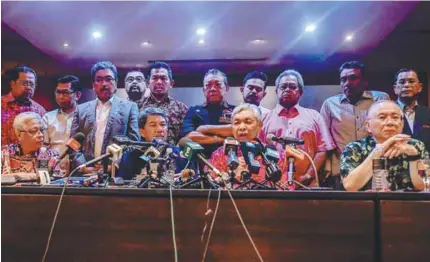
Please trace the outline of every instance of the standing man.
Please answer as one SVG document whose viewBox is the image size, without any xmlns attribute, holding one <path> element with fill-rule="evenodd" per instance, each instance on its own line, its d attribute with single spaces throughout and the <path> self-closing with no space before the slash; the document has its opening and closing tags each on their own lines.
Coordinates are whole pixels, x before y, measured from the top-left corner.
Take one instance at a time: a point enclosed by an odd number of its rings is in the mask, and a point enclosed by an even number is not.
<svg viewBox="0 0 430 262">
<path fill-rule="evenodd" d="M 328 178 L 327 185 L 339 190 L 341 188 L 340 177 L 340 155 L 346 145 L 351 142 L 361 139 L 367 136 L 367 131 L 365 127 L 366 116 L 369 108 L 375 101 L 384 100 L 389 100 L 389 96 L 386 93 L 377 91 L 366 91 L 368 83 L 365 77 L 364 65 L 356 61 L 349 61 L 340 66 L 340 82 L 342 93 L 331 97 L 325 100 L 320 111 L 321 114 L 327 126 L 336 145 L 335 151 L 331 151 L 325 167 L 331 172 L 331 177 Z"/>
<path fill-rule="evenodd" d="M 286 70 L 279 75 L 276 80 L 276 92 L 278 99 L 278 103 L 275 108 L 263 117 L 263 128 L 260 134 L 260 139 L 267 144 L 267 135 L 272 134 L 276 136 L 298 138 L 304 140 L 304 145 L 297 147 L 308 153 L 315 163 L 318 172 L 323 165 L 326 157 L 326 152 L 335 148 L 334 144 L 324 121 L 320 114 L 315 110 L 301 107 L 298 102 L 303 93 L 304 82 L 300 73 L 294 70 Z M 306 185 L 313 185 L 315 181 L 315 172 L 307 158 L 300 161 L 296 161 L 296 175 L 295 180 Z M 285 152 L 285 148 L 279 143 L 275 143 L 276 148 L 281 152 Z"/>
<path fill-rule="evenodd" d="M 112 143 L 112 138 L 117 135 L 127 135 L 131 140 L 138 141 L 140 137 L 138 129 L 138 111 L 136 103 L 125 100 L 115 95 L 117 87 L 118 76 L 116 67 L 110 62 L 106 61 L 102 61 L 95 64 L 91 69 L 92 85 L 97 97 L 96 99 L 79 105 L 73 121 L 71 134 L 72 136 L 78 132 L 82 132 L 86 137 L 84 145 L 84 155 L 86 160 L 90 160 L 105 153 L 108 145 Z"/>
<path fill-rule="evenodd" d="M 267 114 L 270 110 L 261 106 L 260 104 L 263 99 L 266 95 L 267 79 L 267 75 L 262 72 L 254 71 L 247 74 L 243 81 L 243 85 L 240 89 L 245 103 L 253 104 L 257 106 L 260 110 L 262 115 Z"/>
<path fill-rule="evenodd" d="M 20 66 L 11 70 L 8 74 L 11 91 L 6 95 L 1 98 L 1 145 L 13 144 L 17 144 L 18 140 L 14 131 L 13 124 L 16 115 L 21 113 L 30 111 L 36 113 L 42 117 L 47 111 L 38 103 L 31 99 L 33 96 L 36 88 L 37 76 L 34 70 L 25 66 Z"/>
<path fill-rule="evenodd" d="M 185 104 L 175 99 L 169 95 L 169 89 L 174 86 L 174 81 L 172 77 L 172 71 L 169 65 L 163 62 L 154 62 L 149 69 L 149 73 L 148 80 L 150 92 L 150 96 L 143 101 L 142 108 L 146 108 L 150 107 L 159 108 L 163 110 L 167 116 L 169 122 L 168 143 L 175 145 L 179 140 L 179 135 L 184 118 L 188 108 Z"/>
<path fill-rule="evenodd" d="M 44 128 L 44 142 L 49 145 L 50 148 L 56 150 L 61 156 L 67 149 L 65 145 L 70 137 L 71 128 L 75 111 L 77 107 L 77 102 L 80 98 L 82 89 L 78 78 L 71 75 L 67 75 L 58 79 L 55 94 L 55 99 L 59 107 L 60 108 L 49 112 L 44 115 L 42 121 Z M 68 160 L 67 156 L 60 164 L 61 169 L 69 171 Z"/>
<path fill-rule="evenodd" d="M 397 96 L 397 103 L 403 111 L 404 115 L 404 121 L 403 134 L 409 135 L 413 138 L 422 141 L 425 145 L 427 151 L 430 151 L 430 108 L 424 106 L 418 105 L 417 98 L 422 89 L 422 84 L 419 79 L 417 72 L 412 69 L 401 69 L 396 73 L 394 87 L 394 91 Z"/>
<path fill-rule="evenodd" d="M 139 70 L 138 69 L 127 72 L 125 79 L 125 89 L 127 93 L 128 97 L 129 100 L 135 102 L 140 110 L 142 107 L 143 102 L 146 97 L 147 86 L 144 74 Z"/>
<path fill-rule="evenodd" d="M 212 125 L 231 124 L 231 115 L 234 107 L 226 102 L 224 98 L 229 89 L 227 77 L 224 73 L 217 69 L 211 69 L 204 75 L 203 90 L 206 100 L 203 104 L 191 107 L 188 111 L 185 117 L 180 135 L 182 137 L 187 137 L 196 142 L 202 145 L 205 145 L 205 153 L 208 158 L 211 154 L 220 144 L 224 143 L 224 138 L 218 135 L 209 135 L 199 131 L 199 126 Z M 186 142 L 182 140 L 180 144 L 182 145 Z M 229 131 L 231 134 L 231 127 Z"/>
</svg>

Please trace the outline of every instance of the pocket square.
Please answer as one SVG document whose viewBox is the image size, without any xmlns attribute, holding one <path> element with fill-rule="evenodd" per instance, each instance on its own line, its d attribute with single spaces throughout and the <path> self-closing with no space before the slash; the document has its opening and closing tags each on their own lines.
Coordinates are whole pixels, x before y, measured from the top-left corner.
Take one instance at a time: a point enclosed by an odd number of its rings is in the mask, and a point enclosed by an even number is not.
<svg viewBox="0 0 430 262">
<path fill-rule="evenodd" d="M 430 128 L 430 125 L 424 124 L 423 123 L 422 128 Z"/>
</svg>

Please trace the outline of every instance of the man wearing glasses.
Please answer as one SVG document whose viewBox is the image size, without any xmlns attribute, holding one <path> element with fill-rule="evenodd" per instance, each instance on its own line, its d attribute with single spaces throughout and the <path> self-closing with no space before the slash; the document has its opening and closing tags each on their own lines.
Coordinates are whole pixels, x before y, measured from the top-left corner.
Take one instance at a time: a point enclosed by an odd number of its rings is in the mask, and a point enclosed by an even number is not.
<svg viewBox="0 0 430 262">
<path fill-rule="evenodd" d="M 37 76 L 34 70 L 25 66 L 20 66 L 13 69 L 9 72 L 7 74 L 11 89 L 9 93 L 1 98 L 1 145 L 16 144 L 18 140 L 13 128 L 13 122 L 16 116 L 17 115 L 23 112 L 34 112 L 42 117 L 47 111 L 38 103 L 31 99 L 33 97 L 36 87 Z"/>
<path fill-rule="evenodd" d="M 303 79 L 300 73 L 294 70 L 286 70 L 279 75 L 275 81 L 276 87 L 276 92 L 278 99 L 278 103 L 275 108 L 263 116 L 263 128 L 260 134 L 260 139 L 265 143 L 271 143 L 266 139 L 268 134 L 272 134 L 276 136 L 298 138 L 304 140 L 304 145 L 296 146 L 308 153 L 315 163 L 317 171 L 323 166 L 326 156 L 326 152 L 335 148 L 335 145 L 331 137 L 328 129 L 321 115 L 315 110 L 302 107 L 298 103 L 300 98 L 303 93 L 304 83 Z M 308 159 L 296 161 L 296 175 L 294 179 L 303 184 L 311 186 L 315 183 L 315 173 Z M 279 151 L 284 153 L 285 149 L 281 143 L 273 143 Z"/>
<path fill-rule="evenodd" d="M 172 75 L 172 71 L 169 65 L 163 62 L 155 62 L 149 67 L 148 80 L 148 84 L 150 91 L 150 96 L 145 99 L 142 104 L 142 109 L 151 107 L 163 109 L 168 119 L 169 125 L 167 143 L 174 145 L 178 142 L 181 128 L 185 115 L 189 108 L 182 102 L 175 99 L 169 95 L 169 89 L 174 86 L 174 81 Z"/>
<path fill-rule="evenodd" d="M 394 101 L 378 101 L 371 105 L 368 111 L 365 123 L 365 127 L 370 135 L 360 140 L 347 144 L 341 155 L 340 167 L 344 188 L 348 191 L 368 190 L 372 188 L 372 159 L 383 157 L 387 159 L 388 173 L 387 179 L 390 185 L 390 190 L 423 190 L 424 186 L 423 180 L 419 176 L 417 170 L 417 164 L 418 160 L 428 158 L 429 156 L 424 144 L 420 141 L 411 138 L 409 135 L 401 134 L 404 125 L 403 116 L 403 112 Z"/>
<path fill-rule="evenodd" d="M 403 133 L 421 141 L 426 145 L 426 150 L 430 152 L 430 108 L 417 104 L 417 96 L 421 93 L 423 84 L 419 81 L 418 74 L 413 69 L 402 69 L 397 72 L 394 81 L 394 91 L 398 98 L 397 103 L 403 111 L 404 115 L 404 124 Z"/>
<path fill-rule="evenodd" d="M 65 152 L 66 148 L 65 144 L 70 137 L 71 128 L 75 111 L 77 107 L 77 101 L 80 100 L 82 87 L 80 85 L 79 79 L 76 77 L 69 74 L 58 79 L 55 94 L 55 99 L 59 107 L 60 108 L 49 112 L 44 115 L 42 121 L 45 129 L 44 138 L 45 143 L 49 145 L 50 148 L 56 150 L 61 155 Z M 62 169 L 68 170 L 68 160 L 67 157 L 60 163 Z"/>
<path fill-rule="evenodd" d="M 369 108 L 375 101 L 386 100 L 390 99 L 386 93 L 377 91 L 366 90 L 368 85 L 366 78 L 365 69 L 363 64 L 357 61 L 351 61 L 343 63 L 339 69 L 340 75 L 340 85 L 342 93 L 330 97 L 324 101 L 320 112 L 327 126 L 337 147 L 330 153 L 326 163 L 326 169 L 332 174 L 326 181 L 326 186 L 330 186 L 336 189 L 341 189 L 340 168 L 340 155 L 346 145 L 351 142 L 361 139 L 368 135 L 364 124 L 366 119 L 367 112 Z"/>
<path fill-rule="evenodd" d="M 107 146 L 113 142 L 113 137 L 117 135 L 127 135 L 131 140 L 138 141 L 140 137 L 138 130 L 138 109 L 136 103 L 123 99 L 115 95 L 117 87 L 118 76 L 116 67 L 110 62 L 106 61 L 102 61 L 95 64 L 91 69 L 92 85 L 97 97 L 96 99 L 79 105 L 73 121 L 71 135 L 72 137 L 78 132 L 82 132 L 86 137 L 83 149 L 86 160 L 90 160 L 105 153 Z M 96 168 L 101 168 L 101 166 L 96 166 Z"/>
<path fill-rule="evenodd" d="M 147 85 L 144 74 L 140 71 L 140 70 L 137 69 L 127 72 L 125 79 L 125 89 L 129 100 L 135 102 L 137 105 L 139 110 L 143 109 L 142 108 L 144 99 L 149 96 L 149 90 L 147 89 Z"/>
</svg>

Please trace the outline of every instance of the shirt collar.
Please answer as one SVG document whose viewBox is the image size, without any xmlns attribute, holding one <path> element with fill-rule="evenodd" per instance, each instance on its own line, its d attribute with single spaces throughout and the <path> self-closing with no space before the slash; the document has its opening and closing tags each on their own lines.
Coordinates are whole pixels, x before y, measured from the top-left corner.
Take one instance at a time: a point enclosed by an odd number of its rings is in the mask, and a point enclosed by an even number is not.
<svg viewBox="0 0 430 262">
<path fill-rule="evenodd" d="M 225 108 L 229 108 L 229 104 L 224 100 L 223 100 L 220 105 L 221 107 Z M 208 106 L 207 99 L 202 105 L 203 107 L 207 107 Z"/>
<path fill-rule="evenodd" d="M 363 99 L 372 99 L 372 95 L 371 92 L 367 91 L 364 91 L 360 99 L 360 100 Z M 349 104 L 349 100 L 343 92 L 340 99 L 341 102 L 348 102 Z"/>
<path fill-rule="evenodd" d="M 169 102 L 173 99 L 169 94 L 163 101 L 159 102 L 157 101 L 153 98 L 152 94 L 148 97 L 148 101 L 152 103 L 162 103 L 166 102 L 167 103 L 171 103 Z"/>
<path fill-rule="evenodd" d="M 405 110 L 406 105 L 399 99 L 396 101 L 398 105 L 399 105 L 402 110 L 402 111 L 406 111 Z M 412 105 L 412 108 L 415 109 L 418 105 L 417 101 L 415 100 Z"/>
<path fill-rule="evenodd" d="M 114 94 L 107 102 L 103 103 L 97 98 L 96 97 L 97 105 L 101 104 L 104 105 L 112 104 L 114 100 L 115 96 Z"/>
<path fill-rule="evenodd" d="M 12 94 L 10 91 L 8 94 L 3 97 L 3 102 L 8 103 L 19 103 L 16 99 Z M 27 105 L 27 103 L 30 107 L 31 106 L 33 101 L 34 100 L 30 99 L 22 104 Z"/>
<path fill-rule="evenodd" d="M 283 112 L 281 111 L 286 111 L 286 110 L 283 106 L 278 103 L 275 108 L 274 110 L 276 114 L 277 115 L 279 115 Z M 300 106 L 298 103 L 292 107 L 289 111 L 293 110 L 294 111 L 299 112 Z"/>
</svg>

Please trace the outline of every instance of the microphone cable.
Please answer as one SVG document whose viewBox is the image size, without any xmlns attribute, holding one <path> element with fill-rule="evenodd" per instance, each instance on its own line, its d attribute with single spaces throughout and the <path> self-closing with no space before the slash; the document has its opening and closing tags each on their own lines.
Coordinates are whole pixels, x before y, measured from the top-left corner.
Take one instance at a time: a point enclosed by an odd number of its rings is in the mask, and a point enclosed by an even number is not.
<svg viewBox="0 0 430 262">
<path fill-rule="evenodd" d="M 221 193 L 221 189 L 219 187 L 218 190 L 218 196 L 216 205 L 215 210 L 213 213 L 213 216 L 212 221 L 210 226 L 207 240 L 205 246 L 202 259 L 202 262 L 204 262 L 206 257 L 207 252 L 210 241 L 211 236 L 214 225 L 218 210 L 220 202 Z M 206 210 L 205 215 L 208 216 L 212 213 L 212 211 L 209 207 L 210 198 L 212 190 L 210 188 L 209 190 L 209 194 L 208 194 Z M 204 235 L 207 227 L 208 222 L 206 219 L 205 225 L 202 231 L 201 239 L 202 243 L 204 239 Z"/>
</svg>

